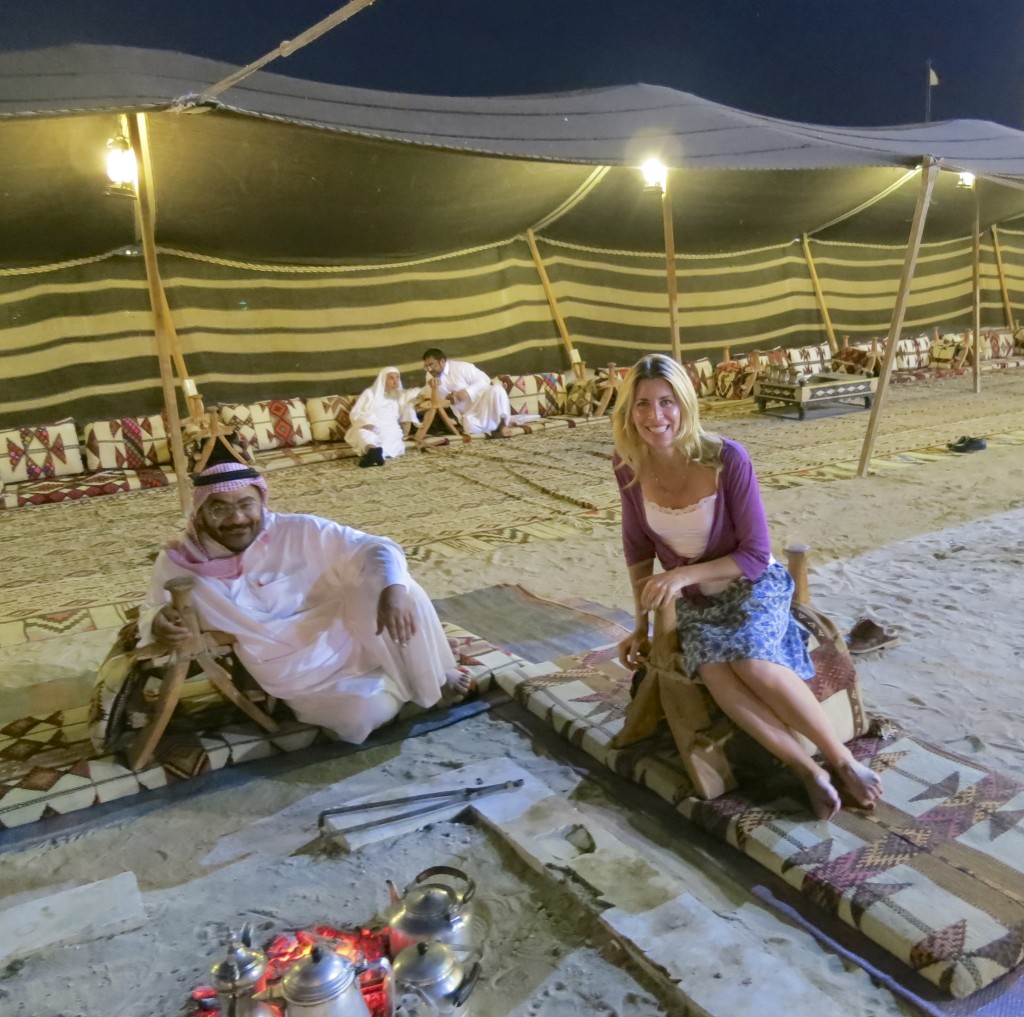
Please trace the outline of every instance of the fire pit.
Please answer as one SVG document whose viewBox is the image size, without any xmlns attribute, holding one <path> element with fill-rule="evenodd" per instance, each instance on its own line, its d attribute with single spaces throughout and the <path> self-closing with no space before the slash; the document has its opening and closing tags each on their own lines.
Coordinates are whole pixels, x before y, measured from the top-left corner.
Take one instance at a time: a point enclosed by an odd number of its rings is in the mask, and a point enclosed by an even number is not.
<svg viewBox="0 0 1024 1017">
<path fill-rule="evenodd" d="M 374 961 L 387 955 L 387 942 L 386 931 L 378 935 L 365 927 L 356 931 L 344 930 L 328 925 L 314 925 L 310 929 L 276 935 L 264 948 L 267 960 L 266 970 L 256 986 L 255 992 L 260 993 L 277 988 L 287 972 L 295 965 L 309 956 L 315 946 L 331 950 L 353 962 Z M 371 972 L 360 977 L 359 989 L 373 1017 L 389 1017 L 388 1001 L 383 980 Z M 223 1017 L 219 1008 L 216 990 L 211 986 L 199 986 L 190 995 L 187 1017 Z M 268 1001 L 266 1007 L 278 1017 L 286 1017 L 284 1002 Z"/>
</svg>

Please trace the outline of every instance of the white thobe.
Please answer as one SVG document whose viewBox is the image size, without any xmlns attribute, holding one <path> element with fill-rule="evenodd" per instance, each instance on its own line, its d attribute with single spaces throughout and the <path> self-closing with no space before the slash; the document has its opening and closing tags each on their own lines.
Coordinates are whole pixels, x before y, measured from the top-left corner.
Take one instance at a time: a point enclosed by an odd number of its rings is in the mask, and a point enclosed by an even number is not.
<svg viewBox="0 0 1024 1017">
<path fill-rule="evenodd" d="M 399 388 L 390 391 L 386 389 L 385 380 L 388 374 L 398 374 L 397 368 L 387 367 L 382 369 L 374 383 L 361 394 L 353 405 L 350 414 L 350 425 L 343 438 L 361 456 L 371 447 L 381 447 L 386 458 L 393 458 L 404 454 L 405 447 L 402 423 L 414 425 L 420 422 L 413 405 L 420 390 Z"/>
<path fill-rule="evenodd" d="M 373 536 L 319 517 L 265 512 L 265 529 L 242 555 L 242 571 L 237 580 L 198 576 L 172 561 L 165 551 L 159 555 L 140 617 L 140 646 L 150 642 L 153 616 L 170 598 L 163 585 L 172 577 L 194 577 L 193 601 L 203 629 L 226 631 L 236 637 L 235 653 L 241 663 L 266 692 L 286 701 L 301 721 L 329 728 L 346 741 L 361 743 L 372 730 L 394 717 L 403 703 L 411 701 L 427 708 L 439 701 L 447 672 L 456 664 L 434 607 L 421 587 L 410 578 L 401 548 L 388 538 Z M 376 635 L 378 598 L 384 587 L 401 583 L 412 597 L 417 633 L 402 647 L 386 634 Z"/>
<path fill-rule="evenodd" d="M 503 386 L 498 382 L 492 383 L 490 378 L 477 367 L 467 362 L 447 360 L 438 381 L 438 393 L 450 401 L 466 433 L 471 434 L 490 433 L 508 423 L 511 413 L 509 398 Z M 451 400 L 452 394 L 464 389 L 468 398 L 457 401 Z M 431 376 L 427 375 L 428 384 Z"/>
</svg>

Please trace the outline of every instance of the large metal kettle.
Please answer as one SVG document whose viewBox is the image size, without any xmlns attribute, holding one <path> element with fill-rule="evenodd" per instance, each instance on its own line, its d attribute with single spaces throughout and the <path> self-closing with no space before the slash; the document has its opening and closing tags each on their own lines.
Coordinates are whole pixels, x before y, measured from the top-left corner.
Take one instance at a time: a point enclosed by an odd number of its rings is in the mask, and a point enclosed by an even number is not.
<svg viewBox="0 0 1024 1017">
<path fill-rule="evenodd" d="M 475 946 L 471 941 L 472 902 L 475 894 L 475 883 L 464 871 L 448 866 L 437 866 L 421 871 L 401 895 L 391 880 L 387 881 L 392 903 L 387 918 L 390 952 L 394 958 L 406 947 L 422 942 L 433 941 L 459 947 Z"/>
<path fill-rule="evenodd" d="M 241 934 L 231 931 L 228 935 L 226 956 L 211 968 L 213 987 L 217 990 L 218 1007 L 223 1017 L 273 1017 L 275 1011 L 265 1003 L 258 1001 L 253 997 L 267 967 L 267 961 L 263 952 L 250 946 L 248 933 L 244 928 Z"/>
<path fill-rule="evenodd" d="M 385 979 L 389 1015 L 393 1010 L 393 999 L 390 962 L 384 957 L 357 965 L 330 949 L 318 945 L 313 947 L 309 957 L 289 970 L 282 980 L 282 991 L 287 1004 L 286 1010 L 289 1017 L 371 1017 L 369 1008 L 359 988 L 358 976 L 373 968 L 380 968 Z"/>
</svg>

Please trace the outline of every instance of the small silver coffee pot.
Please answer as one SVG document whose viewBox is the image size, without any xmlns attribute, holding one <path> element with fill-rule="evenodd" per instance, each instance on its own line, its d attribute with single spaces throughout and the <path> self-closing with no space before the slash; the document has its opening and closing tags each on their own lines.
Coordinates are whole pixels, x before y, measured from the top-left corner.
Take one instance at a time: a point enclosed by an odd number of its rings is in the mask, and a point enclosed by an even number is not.
<svg viewBox="0 0 1024 1017">
<path fill-rule="evenodd" d="M 398 991 L 411 993 L 425 1002 L 435 1014 L 466 1016 L 465 1004 L 478 979 L 480 971 L 479 963 L 474 962 L 466 973 L 454 949 L 446 944 L 435 942 L 420 942 L 404 948 L 394 961 L 394 973 Z"/>
<path fill-rule="evenodd" d="M 466 947 L 472 946 L 471 936 L 472 903 L 475 892 L 475 882 L 462 870 L 446 866 L 435 866 L 419 873 L 401 896 L 393 882 L 387 880 L 392 906 L 387 917 L 390 953 L 393 958 L 407 947 L 420 942 L 431 941 Z"/>
<path fill-rule="evenodd" d="M 263 952 L 250 947 L 244 935 L 231 931 L 228 936 L 226 956 L 211 969 L 213 986 L 217 992 L 218 1007 L 223 1017 L 272 1017 L 274 1011 L 264 1003 L 254 999 L 256 987 L 266 971 L 267 961 Z"/>
<path fill-rule="evenodd" d="M 359 988 L 358 977 L 366 971 L 375 968 L 380 969 L 384 977 L 389 1016 L 394 1010 L 390 963 L 386 958 L 355 964 L 333 951 L 318 945 L 313 947 L 310 956 L 290 969 L 282 980 L 282 991 L 287 1004 L 286 1011 L 289 1017 L 372 1017 Z"/>
</svg>

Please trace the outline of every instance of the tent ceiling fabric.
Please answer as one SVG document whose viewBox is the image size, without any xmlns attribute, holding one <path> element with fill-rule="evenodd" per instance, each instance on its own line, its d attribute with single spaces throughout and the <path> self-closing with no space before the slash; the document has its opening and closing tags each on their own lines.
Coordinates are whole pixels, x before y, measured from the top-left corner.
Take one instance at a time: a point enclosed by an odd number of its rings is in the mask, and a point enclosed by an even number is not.
<svg viewBox="0 0 1024 1017">
<path fill-rule="evenodd" d="M 1024 179 L 1024 133 L 984 121 L 959 121 L 884 129 L 837 128 L 795 123 L 749 114 L 660 86 L 637 85 L 558 95 L 491 98 L 455 98 L 400 95 L 307 82 L 259 71 L 206 107 L 181 111 L 175 101 L 199 92 L 235 68 L 214 61 L 173 53 L 85 45 L 0 55 L 0 136 L 6 156 L 0 169 L 0 220 L 7 263 L 21 264 L 88 256 L 135 241 L 132 203 L 104 195 L 103 151 L 120 111 L 148 110 L 158 204 L 158 241 L 168 246 L 255 260 L 371 262 L 444 252 L 504 241 L 545 218 L 579 189 L 596 165 L 614 167 L 579 203 L 542 230 L 553 239 L 607 249 L 661 250 L 660 212 L 632 167 L 656 153 L 671 165 L 678 248 L 682 253 L 719 252 L 787 242 L 857 209 L 930 154 L 951 167 Z M 916 177 L 867 210 L 819 234 L 820 239 L 904 244 L 917 197 Z M 954 174 L 941 174 L 925 239 L 966 236 L 973 220 L 974 194 L 955 187 Z M 982 225 L 1024 215 L 1024 191 L 983 180 L 979 190 Z"/>
</svg>

